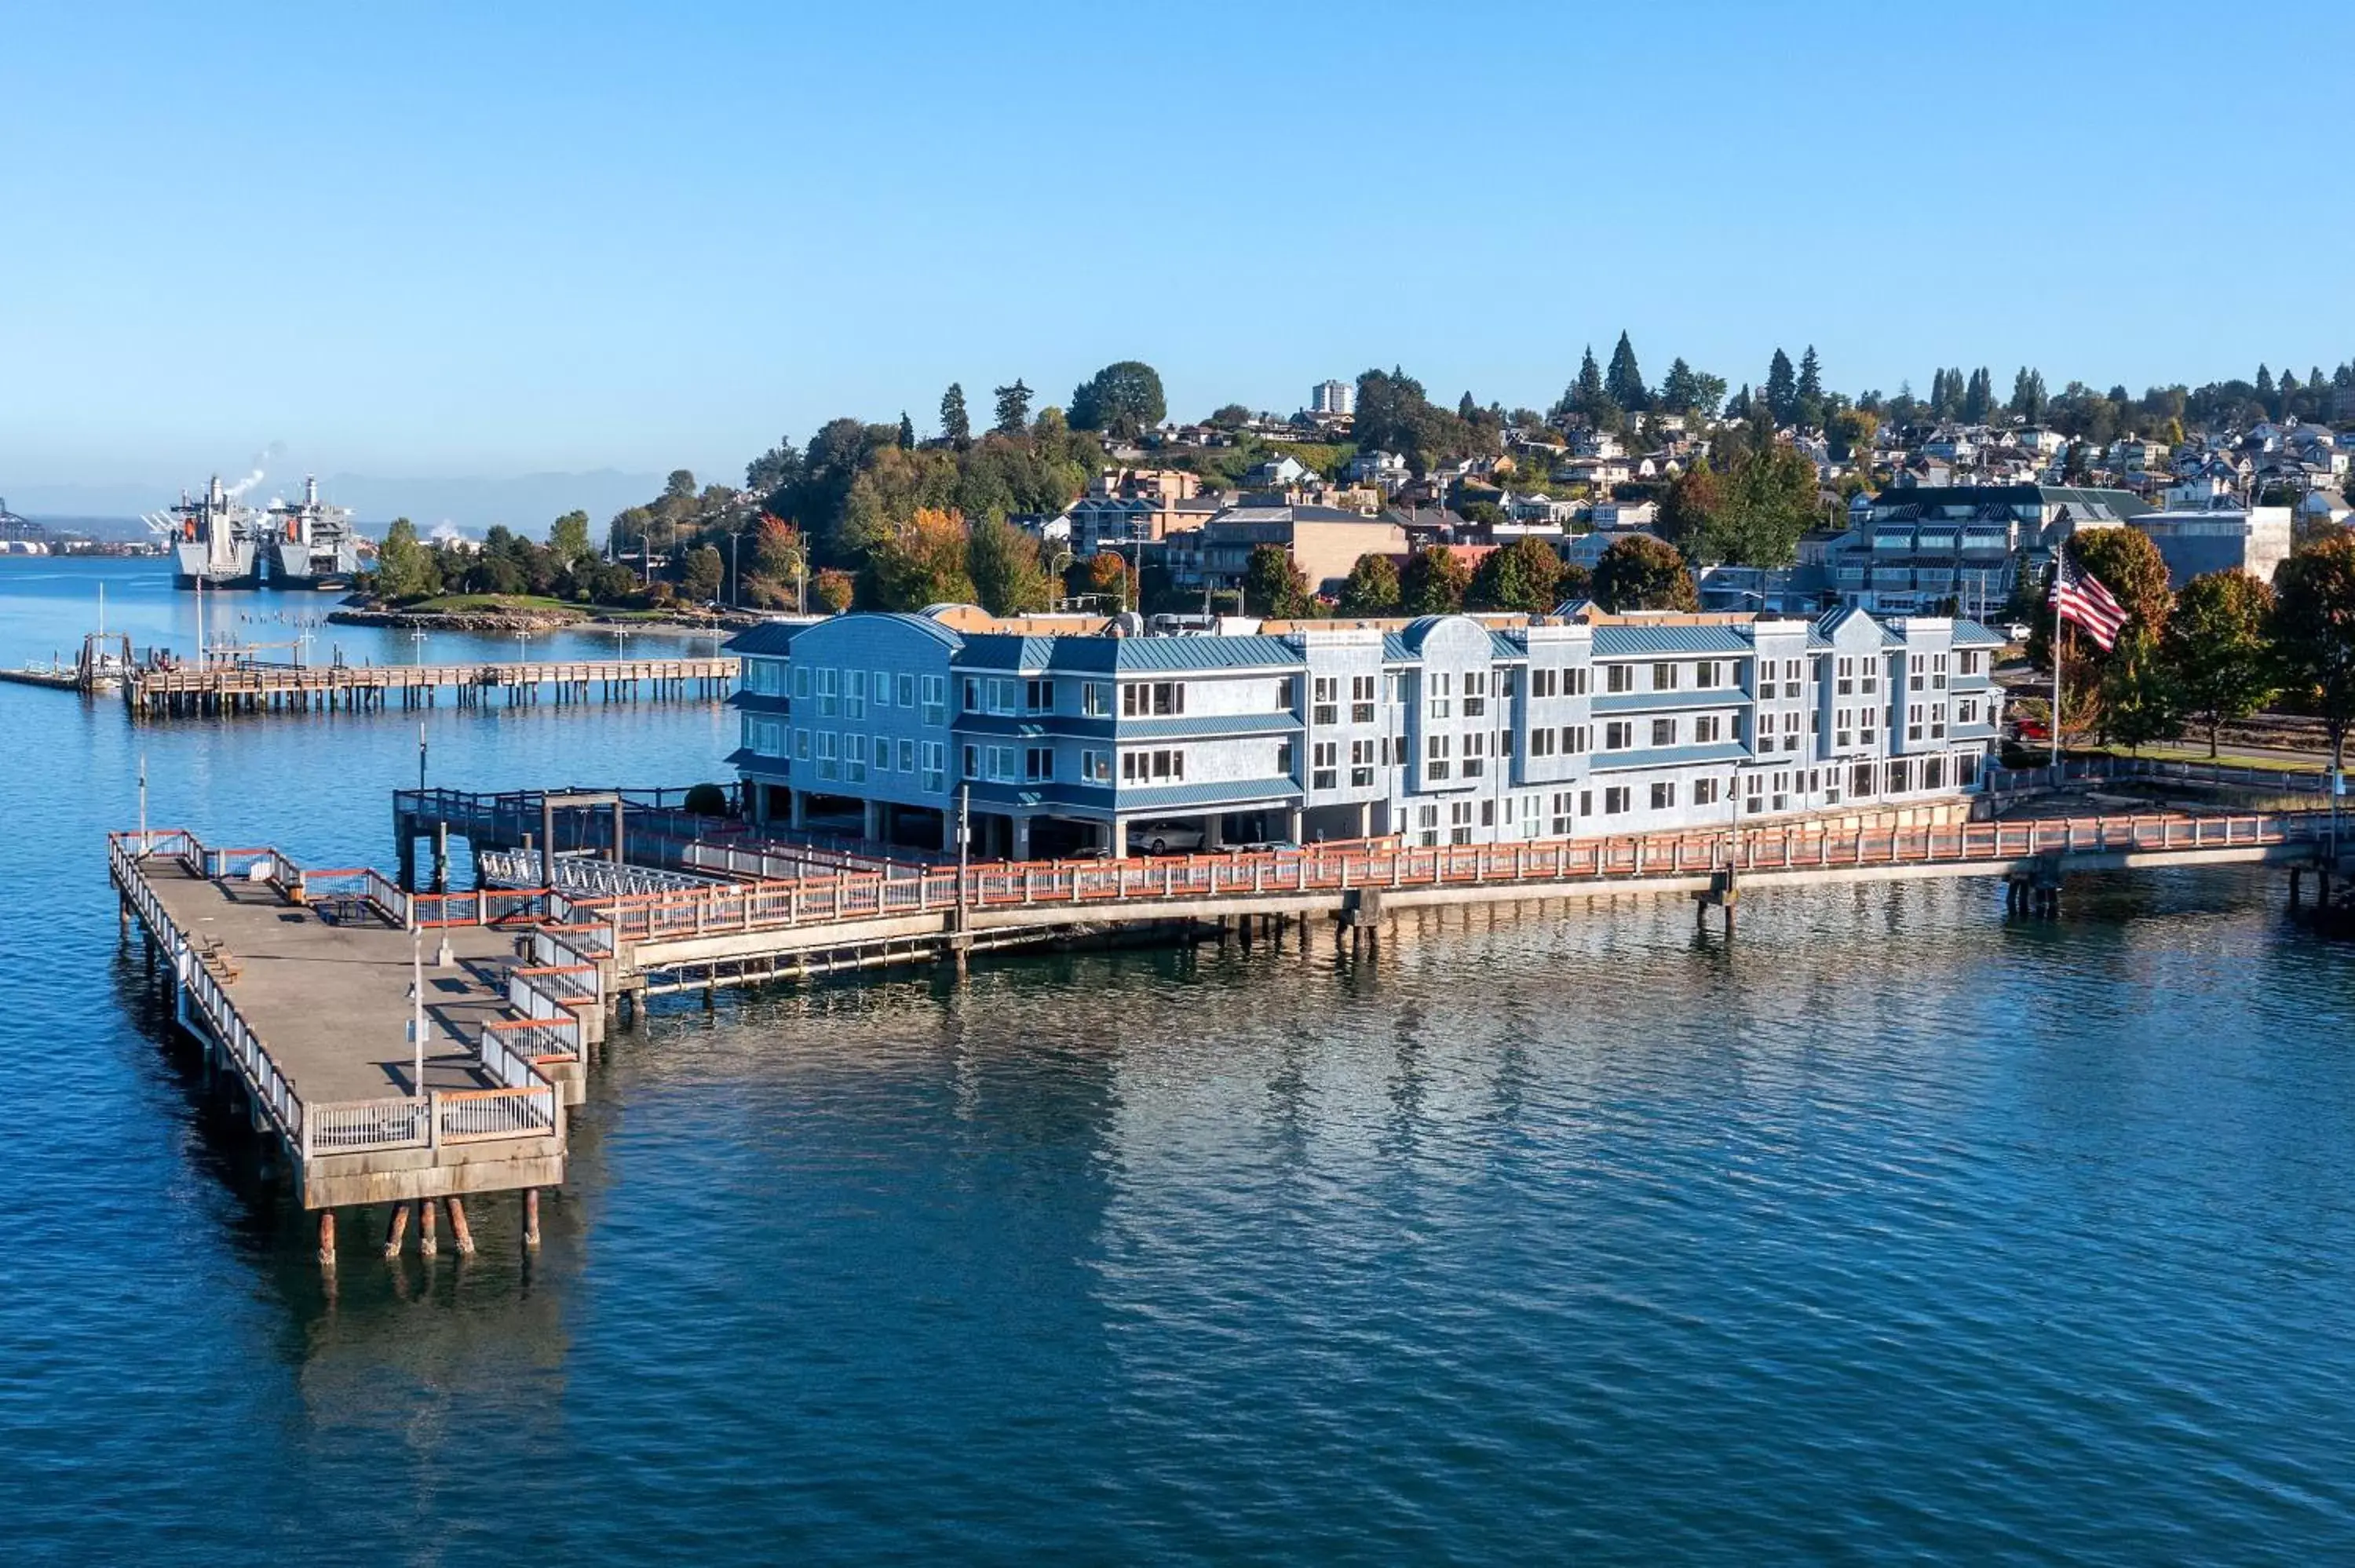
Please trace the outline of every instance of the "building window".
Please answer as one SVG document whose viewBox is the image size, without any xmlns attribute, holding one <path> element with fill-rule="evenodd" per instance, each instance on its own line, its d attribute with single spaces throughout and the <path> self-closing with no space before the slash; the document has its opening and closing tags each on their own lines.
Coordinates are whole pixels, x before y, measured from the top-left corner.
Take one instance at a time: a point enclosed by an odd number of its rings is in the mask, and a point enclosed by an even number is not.
<svg viewBox="0 0 2355 1568">
<path fill-rule="evenodd" d="M 1025 712 L 1031 715 L 1051 715 L 1056 708 L 1055 682 L 1050 678 L 1033 678 L 1025 681 Z"/>
<path fill-rule="evenodd" d="M 805 728 L 797 728 L 794 732 L 795 759 L 805 761 L 811 758 L 811 731 Z"/>
<path fill-rule="evenodd" d="M 817 754 L 817 774 L 821 780 L 837 780 L 839 777 L 839 767 L 837 758 L 837 736 L 834 731 L 819 731 L 816 736 Z"/>
<path fill-rule="evenodd" d="M 1466 779 L 1481 777 L 1485 770 L 1484 749 L 1485 736 L 1483 733 L 1474 732 L 1464 736 L 1462 776 Z"/>
<path fill-rule="evenodd" d="M 1956 670 L 1959 676 L 1973 677 L 1979 673 L 1981 654 L 1978 651 L 1967 650 L 1956 653 Z"/>
<path fill-rule="evenodd" d="M 864 782 L 867 775 L 868 736 L 863 733 L 850 732 L 843 736 L 844 779 L 847 782 L 857 783 Z M 865 672 L 857 672 L 856 682 L 863 684 Z"/>
<path fill-rule="evenodd" d="M 1556 732 L 1550 727 L 1542 727 L 1531 730 L 1529 755 L 1533 758 L 1550 757 L 1555 754 L 1557 744 Z"/>
<path fill-rule="evenodd" d="M 911 739 L 902 739 L 898 742 L 899 771 L 904 774 L 915 772 L 916 765 L 916 742 Z"/>
<path fill-rule="evenodd" d="M 1487 676 L 1485 672 L 1467 672 L 1464 679 L 1464 693 L 1463 714 L 1465 717 L 1484 716 Z"/>
<path fill-rule="evenodd" d="M 1331 790 L 1338 788 L 1338 743 L 1334 741 L 1317 741 L 1312 743 L 1312 774 L 1309 787 L 1314 790 Z"/>
<path fill-rule="evenodd" d="M 1369 673 L 1351 677 L 1351 723 L 1357 725 L 1368 725 L 1375 722 L 1375 677 Z"/>
<path fill-rule="evenodd" d="M 887 774 L 892 771 L 892 743 L 890 737 L 879 736 L 873 738 L 873 764 L 876 774 Z"/>
<path fill-rule="evenodd" d="M 1652 689 L 1656 691 L 1672 691 L 1678 688 L 1679 666 L 1671 662 L 1659 662 L 1652 665 Z"/>
<path fill-rule="evenodd" d="M 847 672 L 847 677 L 843 717 L 860 718 L 865 717 L 868 676 L 868 672 L 862 670 Z"/>
<path fill-rule="evenodd" d="M 1569 755 L 1583 755 L 1589 748 L 1590 727 L 1586 726 L 1567 726 L 1561 728 L 1561 747 L 1562 752 Z"/>
<path fill-rule="evenodd" d="M 1607 787 L 1604 792 L 1604 812 L 1607 815 L 1624 814 L 1629 810 L 1631 791 L 1626 786 Z"/>
<path fill-rule="evenodd" d="M 1336 726 L 1338 722 L 1337 677 L 1316 677 L 1312 683 L 1312 705 L 1311 724 L 1318 727 Z"/>
<path fill-rule="evenodd" d="M 1424 773 L 1427 779 L 1444 780 L 1450 778 L 1452 737 L 1445 734 L 1428 736 Z"/>
<path fill-rule="evenodd" d="M 1533 667 L 1529 673 L 1529 694 L 1532 699 L 1550 698 L 1555 695 L 1559 676 L 1558 671 L 1550 667 Z"/>
<path fill-rule="evenodd" d="M 812 694 L 812 672 L 808 666 L 794 666 L 793 670 L 794 695 L 801 699 L 808 699 Z"/>
<path fill-rule="evenodd" d="M 1105 784 L 1111 781 L 1111 754 L 1106 750 L 1092 748 L 1082 751 L 1082 777 L 1084 781 L 1091 784 Z"/>
<path fill-rule="evenodd" d="M 988 683 L 989 712 L 994 715 L 1011 715 L 1018 713 L 1019 683 L 1013 677 L 991 677 Z"/>
<path fill-rule="evenodd" d="M 1295 765 L 1294 743 L 1288 739 L 1278 741 L 1275 755 L 1275 775 L 1288 779 L 1293 775 Z"/>
<path fill-rule="evenodd" d="M 1854 669 L 1855 660 L 1850 656 L 1842 656 L 1837 659 L 1836 694 L 1844 696 L 1852 694 L 1854 688 Z"/>
<path fill-rule="evenodd" d="M 963 712 L 969 714 L 979 714 L 983 709 L 981 679 L 968 676 L 962 679 L 963 698 Z"/>
<path fill-rule="evenodd" d="M 1629 749 L 1633 745 L 1633 726 L 1630 721 L 1611 721 L 1606 723 L 1603 750 L 1618 751 Z"/>
<path fill-rule="evenodd" d="M 1948 683 L 1949 655 L 1942 652 L 1932 655 L 1932 682 L 1934 689 L 1945 690 Z"/>
<path fill-rule="evenodd" d="M 1377 746 L 1373 740 L 1360 739 L 1350 742 L 1350 785 L 1352 789 L 1370 788 L 1375 782 L 1375 763 Z"/>
<path fill-rule="evenodd" d="M 1917 741 L 1923 739 L 1923 705 L 1916 703 L 1909 705 L 1907 712 L 1907 740 Z"/>
<path fill-rule="evenodd" d="M 981 748 L 975 745 L 967 744 L 962 747 L 962 778 L 966 780 L 978 780 L 982 778 L 981 766 Z"/>
<path fill-rule="evenodd" d="M 1110 717 L 1110 702 L 1107 685 L 1099 682 L 1086 682 L 1082 687 L 1082 714 L 1089 717 Z"/>
<path fill-rule="evenodd" d="M 991 780 L 1000 782 L 1014 782 L 1018 779 L 1016 747 L 1009 745 L 993 745 L 988 747 L 988 765 Z"/>
<path fill-rule="evenodd" d="M 1723 684 L 1721 666 L 1717 661 L 1701 661 L 1695 665 L 1693 684 L 1696 689 L 1703 690 L 1715 689 Z"/>
<path fill-rule="evenodd" d="M 1032 783 L 1051 782 L 1055 775 L 1053 747 L 1042 746 L 1025 747 L 1024 768 L 1025 781 Z"/>
<path fill-rule="evenodd" d="M 1875 765 L 1868 762 L 1855 764 L 1851 770 L 1850 793 L 1853 799 L 1870 799 L 1875 792 Z"/>
<path fill-rule="evenodd" d="M 1436 719 L 1444 719 L 1452 716 L 1451 688 L 1451 675 L 1444 672 L 1431 673 L 1426 676 L 1424 690 L 1428 716 Z"/>
<path fill-rule="evenodd" d="M 945 698 L 946 677 L 939 675 L 924 675 L 922 679 L 923 723 L 938 726 L 946 721 Z"/>
<path fill-rule="evenodd" d="M 1714 744 L 1722 738 L 1723 717 L 1717 715 L 1705 715 L 1694 717 L 1692 738 L 1695 744 Z"/>
<path fill-rule="evenodd" d="M 1966 698 L 1958 701 L 1956 707 L 1955 721 L 1958 726 L 1970 726 L 1977 723 L 1978 705 L 1976 699 Z"/>
<path fill-rule="evenodd" d="M 916 677 L 911 673 L 903 673 L 896 676 L 897 706 L 905 709 L 913 708 L 916 705 Z"/>
<path fill-rule="evenodd" d="M 837 714 L 839 703 L 838 683 L 839 672 L 832 668 L 822 668 L 817 673 L 819 706 L 821 716 L 833 716 Z"/>
<path fill-rule="evenodd" d="M 1123 715 L 1127 717 L 1168 716 L 1179 715 L 1185 712 L 1185 683 L 1175 682 L 1156 682 L 1152 683 L 1129 683 L 1123 685 Z"/>
<path fill-rule="evenodd" d="M 1655 747 L 1670 747 L 1676 744 L 1677 724 L 1675 718 L 1657 718 L 1651 721 L 1650 745 Z"/>
<path fill-rule="evenodd" d="M 1693 781 L 1692 803 L 1697 806 L 1713 805 L 1721 798 L 1721 781 L 1714 778 L 1701 778 Z"/>
<path fill-rule="evenodd" d="M 928 791 L 940 792 L 945 789 L 945 743 L 938 741 L 924 742 L 923 756 L 924 768 L 923 786 Z"/>
<path fill-rule="evenodd" d="M 1132 783 L 1151 783 L 1182 781 L 1184 778 L 1184 752 L 1174 749 L 1127 751 L 1122 754 L 1123 781 Z"/>
<path fill-rule="evenodd" d="M 1653 810 L 1664 810 L 1673 809 L 1676 803 L 1676 784 L 1671 781 L 1655 781 L 1650 788 L 1650 806 Z"/>
<path fill-rule="evenodd" d="M 1624 693 L 1633 690 L 1633 667 L 1629 665 L 1614 664 L 1605 668 L 1605 693 Z"/>
<path fill-rule="evenodd" d="M 1589 671 L 1582 667 L 1565 670 L 1563 673 L 1562 694 L 1566 696 L 1579 696 L 1587 694 L 1589 691 Z"/>
</svg>

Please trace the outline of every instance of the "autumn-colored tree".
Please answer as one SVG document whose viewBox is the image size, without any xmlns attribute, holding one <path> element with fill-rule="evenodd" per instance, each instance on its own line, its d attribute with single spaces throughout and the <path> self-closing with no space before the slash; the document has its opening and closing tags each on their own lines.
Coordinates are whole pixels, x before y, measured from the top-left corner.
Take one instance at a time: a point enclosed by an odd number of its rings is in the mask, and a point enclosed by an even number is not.
<svg viewBox="0 0 2355 1568">
<path fill-rule="evenodd" d="M 978 597 L 968 572 L 968 533 L 963 515 L 955 511 L 918 506 L 908 523 L 878 543 L 868 555 L 861 598 L 870 608 L 887 610 L 914 610 L 941 602 L 971 603 Z"/>
<path fill-rule="evenodd" d="M 2181 589 L 2168 621 L 2163 648 L 2186 711 L 2207 726 L 2211 758 L 2219 754 L 2222 724 L 2253 714 L 2275 694 L 2275 671 L 2265 631 L 2274 606 L 2274 593 L 2266 584 L 2241 570 L 2228 569 L 2195 577 Z"/>
<path fill-rule="evenodd" d="M 1130 599 L 1127 590 L 1128 567 L 1126 560 L 1115 551 L 1106 550 L 1071 565 L 1065 577 L 1067 593 L 1094 597 L 1100 607 L 1107 610 L 1126 605 Z"/>
<path fill-rule="evenodd" d="M 1662 495 L 1656 529 L 1659 535 L 1681 550 L 1698 549 L 1718 526 L 1717 520 L 1725 504 L 1721 480 L 1706 462 L 1698 462 L 1668 482 Z"/>
<path fill-rule="evenodd" d="M 1538 537 L 1525 536 L 1487 555 L 1474 573 L 1465 603 L 1475 609 L 1542 614 L 1555 605 L 1563 566 L 1560 556 L 1549 544 Z"/>
<path fill-rule="evenodd" d="M 1471 582 L 1471 571 L 1447 546 L 1433 545 L 1412 553 L 1401 575 L 1401 606 L 1404 613 L 1416 616 L 1460 612 Z"/>
<path fill-rule="evenodd" d="M 1368 553 L 1358 557 L 1346 579 L 1339 599 L 1339 611 L 1346 616 L 1378 617 L 1398 614 L 1401 601 L 1401 577 L 1395 561 L 1386 554 Z"/>
<path fill-rule="evenodd" d="M 1657 609 L 1691 611 L 1699 609 L 1696 586 L 1683 556 L 1669 545 L 1643 534 L 1618 540 L 1603 552 L 1594 571 L 1593 584 L 1594 599 L 1606 610 Z"/>
<path fill-rule="evenodd" d="M 814 584 L 814 593 L 817 603 L 829 613 L 839 614 L 850 609 L 856 596 L 856 580 L 850 573 L 836 568 L 824 568 L 817 573 Z"/>
</svg>

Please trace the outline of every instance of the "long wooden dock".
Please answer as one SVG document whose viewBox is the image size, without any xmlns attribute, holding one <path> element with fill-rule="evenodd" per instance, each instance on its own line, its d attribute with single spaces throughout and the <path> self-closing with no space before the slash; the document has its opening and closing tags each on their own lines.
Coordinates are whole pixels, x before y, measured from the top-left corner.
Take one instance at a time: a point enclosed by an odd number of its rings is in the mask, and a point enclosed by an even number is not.
<svg viewBox="0 0 2355 1568">
<path fill-rule="evenodd" d="M 643 700 L 723 700 L 733 691 L 739 666 L 732 657 L 692 657 L 433 664 L 304 665 L 253 662 L 170 667 L 141 666 L 128 673 L 122 686 L 132 715 L 145 717 L 338 711 L 359 712 L 437 705 L 445 691 L 461 706 L 505 704 L 612 702 Z"/>
<path fill-rule="evenodd" d="M 400 888 L 369 870 L 306 869 L 273 848 L 210 848 L 183 831 L 112 834 L 109 869 L 122 901 L 124 928 L 144 927 L 149 963 L 173 989 L 176 1021 L 202 1045 L 208 1072 L 229 1076 L 253 1123 L 292 1166 L 304 1206 L 322 1213 L 322 1255 L 333 1257 L 335 1209 L 370 1203 L 419 1206 L 421 1241 L 432 1236 L 431 1204 L 446 1202 L 460 1248 L 471 1245 L 462 1200 L 477 1193 L 523 1192 L 529 1234 L 537 1189 L 561 1183 L 566 1160 L 565 1103 L 579 1098 L 584 1049 L 602 1022 L 594 964 L 546 922 L 543 903 L 530 895 L 478 900 L 474 920 L 408 930 L 420 912 Z M 412 972 L 423 977 L 422 1048 L 410 1040 Z"/>
<path fill-rule="evenodd" d="M 412 1205 L 429 1239 L 432 1202 L 444 1201 L 463 1238 L 462 1197 L 512 1189 L 531 1194 L 563 1179 L 565 1102 L 580 1097 L 582 1062 L 611 1011 L 655 994 L 911 962 L 952 962 L 962 974 L 969 954 L 1135 927 L 1300 929 L 1327 918 L 1352 951 L 1376 952 L 1386 916 L 1427 906 L 1660 895 L 1692 896 L 1700 920 L 1718 910 L 1731 938 L 1735 900 L 1750 890 L 1920 877 L 1999 876 L 2012 888 L 2011 909 L 2055 913 L 2064 879 L 2081 872 L 2278 863 L 2328 883 L 2345 873 L 2328 811 L 2217 815 L 2167 811 L 1917 826 L 1806 821 L 1722 831 L 1430 848 L 1372 842 L 1169 859 L 997 863 L 961 869 L 903 865 L 771 876 L 757 848 L 729 844 L 704 869 L 721 879 L 632 893 L 486 888 L 442 894 L 410 892 L 370 870 L 305 869 L 274 849 L 211 849 L 181 830 L 112 835 L 109 860 L 129 926 L 139 921 L 175 991 L 178 1019 L 240 1086 L 254 1121 L 294 1164 L 304 1204 L 322 1213 L 322 1259 L 333 1260 L 335 1207 L 392 1202 L 395 1248 Z M 425 970 L 430 1036 L 421 1082 L 407 1038 L 414 929 L 451 951 L 450 966 Z"/>
</svg>

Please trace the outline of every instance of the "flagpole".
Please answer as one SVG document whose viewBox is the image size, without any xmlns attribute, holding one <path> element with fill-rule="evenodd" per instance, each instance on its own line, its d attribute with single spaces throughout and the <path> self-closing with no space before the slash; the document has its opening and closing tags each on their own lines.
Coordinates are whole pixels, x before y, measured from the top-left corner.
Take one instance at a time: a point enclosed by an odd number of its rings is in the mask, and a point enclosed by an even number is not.
<svg viewBox="0 0 2355 1568">
<path fill-rule="evenodd" d="M 2066 548 L 2065 544 L 2055 552 L 2051 583 L 2051 594 L 2054 620 L 2052 645 L 2053 671 L 2051 706 L 2050 717 L 2050 758 L 2056 786 L 2059 781 L 2061 757 L 2063 644 L 2064 633 L 2061 599 L 2062 550 Z"/>
</svg>

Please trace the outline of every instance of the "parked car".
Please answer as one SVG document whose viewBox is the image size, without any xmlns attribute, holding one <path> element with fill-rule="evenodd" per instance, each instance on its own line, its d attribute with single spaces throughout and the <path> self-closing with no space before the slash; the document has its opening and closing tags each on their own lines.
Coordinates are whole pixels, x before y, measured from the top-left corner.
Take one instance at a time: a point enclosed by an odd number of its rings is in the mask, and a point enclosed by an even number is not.
<svg viewBox="0 0 2355 1568">
<path fill-rule="evenodd" d="M 1156 855 L 1176 853 L 1189 853 L 1200 850 L 1206 842 L 1205 833 L 1199 826 L 1175 821 L 1135 823 L 1129 828 L 1128 838 L 1132 853 L 1139 849 Z"/>
</svg>

